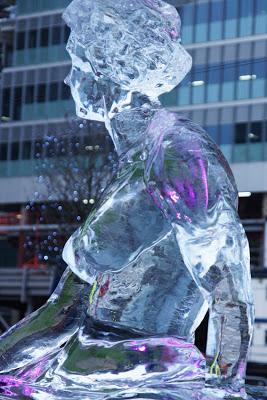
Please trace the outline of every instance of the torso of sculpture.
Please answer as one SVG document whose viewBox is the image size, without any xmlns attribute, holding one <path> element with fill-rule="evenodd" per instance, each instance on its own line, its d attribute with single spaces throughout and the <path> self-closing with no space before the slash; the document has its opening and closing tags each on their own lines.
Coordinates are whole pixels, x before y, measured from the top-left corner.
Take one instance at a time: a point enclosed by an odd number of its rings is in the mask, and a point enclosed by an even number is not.
<svg viewBox="0 0 267 400">
<path fill-rule="evenodd" d="M 62 256 L 69 266 L 58 287 L 45 306 L 6 333 L 0 341 L 0 365 L 2 373 L 13 371 L 19 377 L 30 377 L 35 381 L 74 386 L 87 384 L 110 388 L 145 382 L 171 382 L 202 378 L 217 384 L 228 383 L 238 391 L 243 381 L 252 331 L 253 305 L 250 289 L 249 254 L 247 240 L 237 214 L 237 190 L 230 168 L 220 151 L 204 130 L 186 118 L 162 108 L 157 97 L 176 86 L 190 69 L 191 59 L 179 42 L 180 22 L 176 9 L 160 0 L 113 1 L 107 0 L 73 0 L 63 16 L 72 30 L 67 47 L 72 59 L 72 69 L 66 81 L 70 86 L 76 105 L 77 114 L 83 118 L 104 121 L 120 157 L 119 170 L 112 183 L 105 190 L 99 204 L 83 226 L 76 231 L 66 245 Z M 210 314 L 206 360 L 194 346 L 194 333 L 209 308 Z"/>
</svg>

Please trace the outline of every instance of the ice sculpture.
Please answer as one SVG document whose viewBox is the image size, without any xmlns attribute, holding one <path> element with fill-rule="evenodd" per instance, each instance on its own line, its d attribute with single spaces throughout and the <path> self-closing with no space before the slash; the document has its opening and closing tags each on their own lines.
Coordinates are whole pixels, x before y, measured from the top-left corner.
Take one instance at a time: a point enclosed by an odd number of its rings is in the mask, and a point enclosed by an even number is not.
<svg viewBox="0 0 267 400">
<path fill-rule="evenodd" d="M 78 116 L 105 122 L 120 158 L 119 171 L 112 183 L 106 189 L 99 204 L 83 226 L 74 233 L 65 246 L 63 257 L 69 266 L 55 292 L 44 306 L 2 336 L 0 346 L 0 369 L 3 374 L 16 376 L 19 381 L 26 381 L 58 391 L 91 390 L 123 390 L 129 388 L 174 386 L 178 382 L 206 379 L 207 383 L 231 387 L 238 392 L 243 382 L 252 331 L 253 303 L 250 288 L 249 253 L 248 243 L 237 213 L 237 190 L 230 168 L 220 151 L 204 130 L 186 118 L 162 108 L 158 96 L 174 88 L 191 68 L 191 59 L 180 43 L 180 20 L 175 8 L 160 0 L 73 0 L 64 13 L 64 19 L 71 29 L 67 48 L 72 60 L 72 69 L 65 82 L 70 86 Z M 210 313 L 206 359 L 194 345 L 194 333 L 208 309 Z M 191 398 L 210 398 L 206 395 Z"/>
</svg>

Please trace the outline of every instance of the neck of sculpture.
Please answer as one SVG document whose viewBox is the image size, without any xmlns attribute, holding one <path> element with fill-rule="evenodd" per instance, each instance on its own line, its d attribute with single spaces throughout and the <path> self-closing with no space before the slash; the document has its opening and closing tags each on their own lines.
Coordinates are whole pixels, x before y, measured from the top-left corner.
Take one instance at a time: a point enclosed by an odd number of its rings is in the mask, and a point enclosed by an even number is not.
<svg viewBox="0 0 267 400">
<path fill-rule="evenodd" d="M 158 101 L 152 101 L 147 97 L 138 93 L 132 93 L 130 97 L 130 103 L 123 105 L 120 110 L 114 110 L 111 118 L 107 120 L 106 125 L 114 144 L 116 150 L 119 156 L 122 157 L 126 156 L 131 158 L 134 154 L 148 150 L 149 145 L 146 133 L 150 123 L 155 113 L 162 107 Z"/>
</svg>

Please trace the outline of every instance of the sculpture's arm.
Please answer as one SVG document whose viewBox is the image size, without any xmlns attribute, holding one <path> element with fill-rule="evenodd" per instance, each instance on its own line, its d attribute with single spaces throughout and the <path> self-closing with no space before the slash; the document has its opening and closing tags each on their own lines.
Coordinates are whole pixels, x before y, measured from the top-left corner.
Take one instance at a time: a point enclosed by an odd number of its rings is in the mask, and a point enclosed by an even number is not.
<svg viewBox="0 0 267 400">
<path fill-rule="evenodd" d="M 207 375 L 208 380 L 218 379 L 222 381 L 233 378 L 238 383 L 243 380 L 245 372 L 248 351 L 252 335 L 252 327 L 254 314 L 253 303 L 250 286 L 249 259 L 249 252 L 247 240 L 244 231 L 235 214 L 235 209 L 231 212 L 222 212 L 214 226 L 204 229 L 189 227 L 175 227 L 177 236 L 185 263 L 193 276 L 209 305 L 210 314 L 208 332 L 207 355 L 207 362 L 208 366 Z"/>
<path fill-rule="evenodd" d="M 207 352 L 210 365 L 208 376 L 230 378 L 243 379 L 244 375 L 247 355 L 252 333 L 253 309 L 253 304 L 250 286 L 249 255 L 248 244 L 236 210 L 236 200 L 237 194 L 234 181 L 226 162 L 214 143 L 210 141 L 204 132 L 199 133 L 194 125 L 180 127 L 167 136 L 156 157 L 148 166 L 146 173 L 147 187 L 155 205 L 159 207 L 167 219 L 172 223 L 184 262 L 209 305 L 210 315 Z"/>
<path fill-rule="evenodd" d="M 62 278 L 55 291 L 44 306 L 27 317 L 10 329 L 0 337 L 0 373 L 5 373 L 26 365 L 60 348 L 78 328 L 83 314 L 82 310 L 84 306 L 84 292 L 88 290 L 88 285 L 81 281 L 67 268 Z"/>
</svg>

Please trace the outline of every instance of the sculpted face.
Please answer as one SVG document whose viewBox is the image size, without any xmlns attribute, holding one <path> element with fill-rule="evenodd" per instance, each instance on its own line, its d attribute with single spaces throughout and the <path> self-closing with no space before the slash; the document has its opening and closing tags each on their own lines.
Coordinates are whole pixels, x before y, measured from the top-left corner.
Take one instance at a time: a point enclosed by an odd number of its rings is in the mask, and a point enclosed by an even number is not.
<svg viewBox="0 0 267 400">
<path fill-rule="evenodd" d="M 77 114 L 84 118 L 103 121 L 108 113 L 112 115 L 112 109 L 119 109 L 129 101 L 129 93 L 138 92 L 156 100 L 160 95 L 173 89 L 181 81 L 191 68 L 191 58 L 180 44 L 180 19 L 175 8 L 159 0 L 136 0 L 132 2 L 127 0 L 108 1 L 96 0 L 73 0 L 64 13 L 63 18 L 71 29 L 71 34 L 68 42 L 67 49 L 72 60 L 72 69 L 65 82 L 70 85 L 73 97 L 76 103 Z"/>
</svg>

